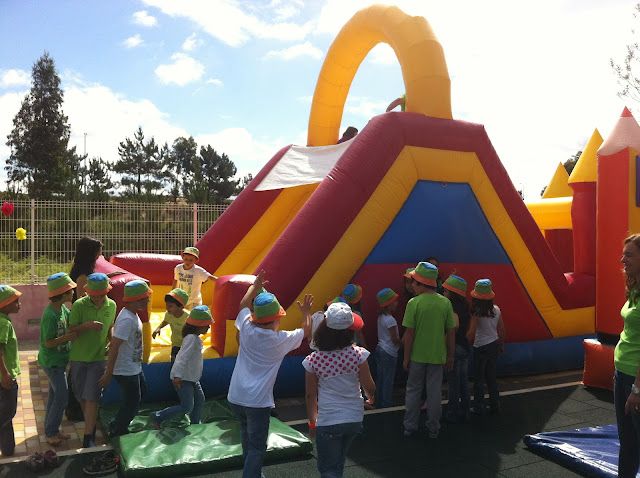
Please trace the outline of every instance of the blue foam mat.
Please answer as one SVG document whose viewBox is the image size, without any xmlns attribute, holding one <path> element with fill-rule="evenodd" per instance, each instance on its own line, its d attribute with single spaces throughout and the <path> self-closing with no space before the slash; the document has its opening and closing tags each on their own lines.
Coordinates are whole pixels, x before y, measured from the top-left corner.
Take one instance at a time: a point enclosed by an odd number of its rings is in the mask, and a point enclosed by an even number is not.
<svg viewBox="0 0 640 478">
<path fill-rule="evenodd" d="M 614 478 L 618 476 L 618 458 L 619 444 L 616 424 L 603 426 L 582 428 L 568 431 L 542 433 L 531 435 L 526 435 L 523 440 L 526 446 L 535 453 L 587 477 L 609 477 Z"/>
</svg>

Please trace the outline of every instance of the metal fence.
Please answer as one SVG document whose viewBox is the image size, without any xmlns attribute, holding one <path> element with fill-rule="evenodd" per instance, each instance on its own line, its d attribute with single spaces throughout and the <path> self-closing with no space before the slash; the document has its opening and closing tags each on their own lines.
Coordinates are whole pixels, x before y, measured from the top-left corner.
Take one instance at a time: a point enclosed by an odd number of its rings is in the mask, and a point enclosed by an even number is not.
<svg viewBox="0 0 640 478">
<path fill-rule="evenodd" d="M 78 239 L 84 236 L 95 237 L 103 242 L 105 257 L 127 251 L 176 254 L 186 246 L 194 244 L 225 210 L 228 205 L 212 205 L 165 203 L 99 202 L 83 202 L 36 200 L 15 200 L 13 214 L 0 216 L 0 283 L 44 283 L 49 274 L 60 271 L 69 271 Z M 27 231 L 26 239 L 18 240 L 15 233 L 19 227 Z"/>
</svg>

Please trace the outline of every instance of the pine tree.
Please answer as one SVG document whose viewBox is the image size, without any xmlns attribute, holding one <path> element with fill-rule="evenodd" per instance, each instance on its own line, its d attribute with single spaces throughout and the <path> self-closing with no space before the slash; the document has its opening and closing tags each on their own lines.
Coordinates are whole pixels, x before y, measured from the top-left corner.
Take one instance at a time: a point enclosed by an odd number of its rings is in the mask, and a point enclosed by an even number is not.
<svg viewBox="0 0 640 478">
<path fill-rule="evenodd" d="M 91 201 L 105 201 L 109 199 L 110 193 L 114 186 L 111 180 L 107 164 L 99 157 L 90 160 L 87 175 L 87 199 Z"/>
<path fill-rule="evenodd" d="M 226 154 L 219 155 L 210 145 L 200 147 L 200 153 L 192 169 L 189 182 L 186 186 L 188 192 L 187 197 L 191 202 L 208 203 L 221 203 L 235 193 L 240 180 L 233 180 L 237 170 L 234 163 L 229 158 Z"/>
<path fill-rule="evenodd" d="M 74 164 L 69 164 L 77 159 L 74 149 L 68 150 L 70 127 L 62 109 L 63 99 L 63 91 L 60 86 L 60 79 L 56 71 L 54 60 L 45 52 L 32 67 L 32 85 L 29 93 L 25 96 L 20 109 L 13 120 L 13 128 L 5 143 L 12 149 L 5 167 L 9 182 L 18 190 L 25 188 L 30 197 L 37 198 L 50 198 L 68 193 L 67 186 L 76 168 Z"/>
<path fill-rule="evenodd" d="M 185 195 L 185 183 L 195 163 L 197 155 L 197 144 L 193 137 L 185 138 L 179 136 L 173 143 L 165 162 L 167 176 L 170 186 L 170 194 L 175 200 L 180 196 L 181 192 Z"/>
<path fill-rule="evenodd" d="M 120 158 L 113 166 L 114 172 L 121 174 L 121 184 L 125 189 L 125 195 L 134 199 L 154 199 L 157 190 L 161 190 L 165 176 L 163 169 L 164 162 L 162 157 L 165 152 L 159 149 L 153 137 L 146 142 L 141 127 L 135 132 L 133 142 L 129 137 L 119 144 L 118 151 Z"/>
</svg>

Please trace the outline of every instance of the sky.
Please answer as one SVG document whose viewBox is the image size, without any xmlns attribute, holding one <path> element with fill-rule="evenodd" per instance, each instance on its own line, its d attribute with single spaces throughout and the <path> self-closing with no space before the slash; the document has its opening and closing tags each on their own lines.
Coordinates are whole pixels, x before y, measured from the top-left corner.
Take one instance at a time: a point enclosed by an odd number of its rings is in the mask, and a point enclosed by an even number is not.
<svg viewBox="0 0 640 478">
<path fill-rule="evenodd" d="M 111 162 L 117 161 L 117 145 L 141 126 L 146 136 L 170 144 L 179 136 L 193 136 L 200 146 L 209 144 L 235 161 L 239 177 L 256 173 L 283 145 L 305 144 L 309 111 L 317 77 L 326 53 L 337 33 L 355 12 L 375 2 L 356 0 L 181 0 L 132 0 L 112 2 L 93 0 L 61 0 L 54 2 L 0 0 L 0 182 L 6 182 L 5 162 L 11 151 L 4 143 L 30 83 L 31 67 L 46 50 L 53 57 L 64 89 L 64 110 L 71 127 L 71 141 L 78 151 Z M 483 124 L 515 187 L 524 191 L 526 200 L 536 200 L 558 165 L 583 147 L 596 127 L 606 139 L 626 103 L 638 118 L 640 106 L 619 98 L 616 77 L 609 64 L 611 57 L 620 62 L 633 35 L 635 0 L 540 0 L 536 2 L 489 0 L 434 1 L 430 0 L 398 0 L 393 3 L 409 14 L 425 16 L 443 46 L 451 81 L 453 118 Z M 388 103 L 404 92 L 401 69 L 390 46 L 378 45 L 367 56 L 353 81 L 345 107 L 341 131 L 351 124 L 362 129 L 371 117 L 383 113 Z"/>
</svg>

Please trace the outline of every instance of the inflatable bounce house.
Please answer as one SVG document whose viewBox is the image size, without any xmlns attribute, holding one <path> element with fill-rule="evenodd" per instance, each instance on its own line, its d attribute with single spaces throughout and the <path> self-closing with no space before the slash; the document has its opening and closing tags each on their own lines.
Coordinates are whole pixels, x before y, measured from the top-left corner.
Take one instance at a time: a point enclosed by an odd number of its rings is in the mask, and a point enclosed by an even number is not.
<svg viewBox="0 0 640 478">
<path fill-rule="evenodd" d="M 637 154 L 640 149 L 640 128 L 627 110 L 606 142 L 594 131 L 570 177 L 560 165 L 541 200 L 526 205 L 514 187 L 482 125 L 452 119 L 450 81 L 443 49 L 425 18 L 408 16 L 395 7 L 373 6 L 359 12 L 344 26 L 328 51 L 317 82 L 310 113 L 307 147 L 287 145 L 278 151 L 196 245 L 201 251 L 199 264 L 221 279 L 203 288 L 204 300 L 212 309 L 216 322 L 208 338 L 203 385 L 208 396 L 225 395 L 238 349 L 234 324 L 239 301 L 257 271 L 265 269 L 270 288 L 288 311 L 281 328 L 294 329 L 302 320 L 295 302 L 311 292 L 319 305 L 339 294 L 346 283 L 355 282 L 363 287 L 362 307 L 368 344 L 376 343 L 376 292 L 386 286 L 402 291 L 404 270 L 433 255 L 439 259 L 442 276 L 455 271 L 470 282 L 490 276 L 505 320 L 508 344 L 501 361 L 502 373 L 532 373 L 582 367 L 584 354 L 583 340 L 598 333 L 602 341 L 585 344 L 597 368 L 602 368 L 609 347 L 622 328 L 618 310 L 624 301 L 624 285 L 619 262 L 622 240 L 631 231 L 640 231 Z M 353 78 L 368 52 L 380 41 L 391 45 L 401 66 L 406 92 L 406 111 L 377 115 L 351 140 L 337 145 L 344 106 Z M 151 343 L 151 329 L 162 319 L 164 294 L 171 288 L 173 269 L 181 257 L 127 252 L 112 257 L 108 266 L 150 280 L 155 294 L 145 325 L 146 372 L 154 400 L 168 398 L 169 340 L 165 335 Z M 302 394 L 304 383 L 301 361 L 307 350 L 303 348 L 285 359 L 276 384 L 276 394 Z"/>
</svg>

